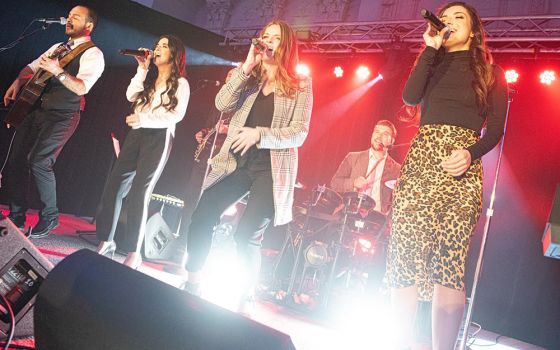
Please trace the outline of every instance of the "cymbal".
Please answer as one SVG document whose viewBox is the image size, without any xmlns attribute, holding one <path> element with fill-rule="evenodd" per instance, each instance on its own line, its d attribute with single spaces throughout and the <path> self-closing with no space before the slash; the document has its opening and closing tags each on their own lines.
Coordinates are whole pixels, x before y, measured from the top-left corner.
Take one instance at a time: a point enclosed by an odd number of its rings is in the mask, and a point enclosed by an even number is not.
<svg viewBox="0 0 560 350">
<path fill-rule="evenodd" d="M 384 185 L 390 189 L 393 190 L 395 188 L 396 182 L 398 180 L 394 179 L 393 180 L 389 180 L 385 181 Z"/>
<path fill-rule="evenodd" d="M 321 209 L 317 209 L 313 208 L 309 211 L 307 207 L 294 205 L 293 208 L 293 213 L 296 215 L 300 215 L 304 217 L 309 215 L 309 217 L 329 222 L 334 222 L 339 220 L 339 215 L 321 211 Z"/>
<path fill-rule="evenodd" d="M 305 189 L 306 187 L 303 183 L 298 180 L 297 179 L 294 185 L 294 188 L 299 189 Z"/>
</svg>

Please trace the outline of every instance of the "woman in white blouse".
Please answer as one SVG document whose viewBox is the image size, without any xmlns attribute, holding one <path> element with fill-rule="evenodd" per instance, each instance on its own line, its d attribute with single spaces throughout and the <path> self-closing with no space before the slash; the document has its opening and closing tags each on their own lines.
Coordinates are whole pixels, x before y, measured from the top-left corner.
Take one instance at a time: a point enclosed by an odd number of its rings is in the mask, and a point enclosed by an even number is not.
<svg viewBox="0 0 560 350">
<path fill-rule="evenodd" d="M 97 236 L 100 241 L 97 252 L 103 255 L 112 255 L 116 248 L 114 238 L 123 198 L 127 196 L 127 223 L 120 249 L 128 253 L 124 264 L 137 270 L 142 261 L 140 250 L 144 237 L 148 206 L 151 194 L 169 156 L 176 123 L 182 119 L 186 111 L 190 93 L 189 85 L 185 77 L 185 47 L 179 38 L 169 35 L 164 35 L 158 39 L 153 54 L 148 49 L 140 48 L 146 51 L 146 57 L 135 57 L 138 62 L 137 73 L 132 79 L 126 93 L 128 101 L 132 102 L 133 113 L 126 117 L 126 124 L 131 127 L 112 171 L 101 201 L 101 207 L 97 220 Z"/>
</svg>

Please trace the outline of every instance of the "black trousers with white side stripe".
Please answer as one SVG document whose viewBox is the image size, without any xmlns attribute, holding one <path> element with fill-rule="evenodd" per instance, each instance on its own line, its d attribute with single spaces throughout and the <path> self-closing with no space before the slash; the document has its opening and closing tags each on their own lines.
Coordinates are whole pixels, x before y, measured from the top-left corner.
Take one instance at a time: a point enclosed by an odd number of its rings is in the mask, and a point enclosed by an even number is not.
<svg viewBox="0 0 560 350">
<path fill-rule="evenodd" d="M 127 135 L 119 156 L 112 169 L 109 180 L 102 197 L 100 211 L 97 217 L 97 238 L 104 241 L 113 241 L 124 197 L 126 197 L 127 204 L 126 208 L 127 222 L 124 239 L 119 239 L 119 249 L 128 252 L 139 252 L 144 238 L 150 197 L 155 186 L 163 170 L 171 151 L 172 137 L 168 129 L 153 129 L 142 128 L 129 131 Z"/>
</svg>

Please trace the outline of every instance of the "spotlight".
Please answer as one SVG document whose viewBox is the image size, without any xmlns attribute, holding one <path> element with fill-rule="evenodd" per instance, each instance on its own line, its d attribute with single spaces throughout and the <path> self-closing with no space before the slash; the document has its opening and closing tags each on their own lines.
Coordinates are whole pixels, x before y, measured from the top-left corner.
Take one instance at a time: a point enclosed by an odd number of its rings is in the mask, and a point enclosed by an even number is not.
<svg viewBox="0 0 560 350">
<path fill-rule="evenodd" d="M 297 64 L 296 69 L 297 74 L 305 76 L 310 76 L 310 69 L 307 65 L 303 64 Z"/>
<path fill-rule="evenodd" d="M 509 84 L 510 83 L 515 83 L 518 81 L 519 75 L 514 69 L 509 69 L 511 70 L 506 70 L 505 73 L 506 82 Z"/>
<path fill-rule="evenodd" d="M 341 66 L 336 66 L 334 69 L 334 74 L 336 78 L 341 78 L 343 76 L 344 72 Z"/>
<path fill-rule="evenodd" d="M 545 70 L 544 72 L 540 74 L 540 81 L 542 84 L 551 85 L 556 79 L 555 72 L 550 70 Z"/>
<path fill-rule="evenodd" d="M 365 66 L 359 66 L 356 72 L 357 77 L 361 80 L 365 80 L 369 77 L 371 73 L 369 69 Z"/>
</svg>

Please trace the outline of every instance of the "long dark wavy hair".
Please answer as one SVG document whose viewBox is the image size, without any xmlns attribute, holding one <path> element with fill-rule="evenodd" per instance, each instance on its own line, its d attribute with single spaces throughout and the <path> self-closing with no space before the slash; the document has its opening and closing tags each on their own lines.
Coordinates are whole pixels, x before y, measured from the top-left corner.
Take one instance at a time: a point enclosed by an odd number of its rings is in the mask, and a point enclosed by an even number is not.
<svg viewBox="0 0 560 350">
<path fill-rule="evenodd" d="M 483 114 L 488 110 L 488 94 L 494 85 L 495 81 L 494 73 L 492 64 L 493 60 L 491 54 L 486 45 L 482 21 L 475 8 L 464 2 L 457 1 L 448 3 L 439 9 L 437 13 L 439 18 L 445 10 L 453 6 L 460 6 L 466 9 L 471 18 L 472 35 L 473 35 L 469 49 L 471 57 L 470 67 L 474 75 L 472 86 L 475 92 L 477 104 Z M 438 51 L 435 62 L 436 65 L 440 63 L 445 55 L 446 51 L 443 45 Z"/>
<path fill-rule="evenodd" d="M 280 20 L 273 20 L 266 25 L 260 32 L 260 37 L 262 37 L 269 26 L 274 25 L 279 25 L 281 32 L 281 41 L 274 55 L 275 59 L 278 64 L 278 69 L 276 75 L 277 80 L 279 84 L 279 89 L 282 95 L 293 98 L 299 89 L 299 84 L 300 80 L 296 71 L 296 66 L 298 62 L 298 42 L 296 34 L 289 24 Z M 259 81 L 264 76 L 265 72 L 262 62 L 253 70 L 253 74 Z"/>
<path fill-rule="evenodd" d="M 180 77 L 186 77 L 186 57 L 184 44 L 182 42 L 178 37 L 171 35 L 162 35 L 155 42 L 154 48 L 161 39 L 166 38 L 168 39 L 168 44 L 171 54 L 172 67 L 170 75 L 166 82 L 166 88 L 161 94 L 161 103 L 156 108 L 163 107 L 168 111 L 174 110 L 178 103 L 176 93 L 179 84 L 178 81 Z M 158 75 L 158 71 L 152 61 L 146 78 L 144 82 L 144 89 L 139 95 L 137 99 L 133 102 L 132 106 L 133 110 L 137 107 L 142 108 L 151 103 L 155 89 L 155 83 Z M 168 101 L 164 104 L 164 95 L 167 95 Z"/>
</svg>

